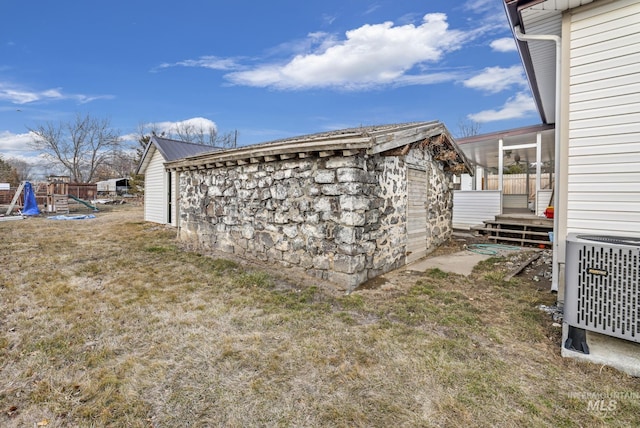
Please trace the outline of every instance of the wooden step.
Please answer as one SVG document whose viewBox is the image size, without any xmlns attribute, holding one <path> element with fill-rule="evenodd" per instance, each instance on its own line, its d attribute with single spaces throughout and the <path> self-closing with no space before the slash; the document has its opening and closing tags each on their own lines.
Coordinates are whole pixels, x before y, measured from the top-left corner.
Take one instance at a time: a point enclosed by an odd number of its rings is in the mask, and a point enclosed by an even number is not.
<svg viewBox="0 0 640 428">
<path fill-rule="evenodd" d="M 487 238 L 498 242 L 500 241 L 512 243 L 517 243 L 522 246 L 529 245 L 538 245 L 551 246 L 551 241 L 548 233 L 553 231 L 552 225 L 548 225 L 537 223 L 510 221 L 490 220 L 484 222 L 484 226 L 474 228 L 474 231 L 488 235 Z"/>
<path fill-rule="evenodd" d="M 545 231 L 541 231 L 527 230 L 517 229 L 495 228 L 478 228 L 473 231 L 484 232 L 489 232 L 489 233 L 498 231 L 502 233 L 509 233 L 520 234 L 525 233 L 529 235 L 544 236 L 548 236 L 548 233 L 553 230 Z"/>
<path fill-rule="evenodd" d="M 545 245 L 551 246 L 552 242 L 548 240 L 537 240 L 520 238 L 516 238 L 501 236 L 489 236 L 488 239 L 495 240 L 496 242 L 500 241 L 515 242 L 520 242 L 521 244 L 526 243 L 530 244 Z"/>
</svg>

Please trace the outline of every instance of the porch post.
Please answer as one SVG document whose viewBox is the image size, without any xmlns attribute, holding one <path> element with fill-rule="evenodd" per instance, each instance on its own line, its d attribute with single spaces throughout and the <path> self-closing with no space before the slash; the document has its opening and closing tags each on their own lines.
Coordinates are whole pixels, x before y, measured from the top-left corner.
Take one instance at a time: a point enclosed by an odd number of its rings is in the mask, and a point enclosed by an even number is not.
<svg viewBox="0 0 640 428">
<path fill-rule="evenodd" d="M 498 170 L 498 190 L 501 191 L 503 190 L 503 163 L 504 159 L 503 148 L 503 139 L 499 139 L 499 149 Z"/>
<path fill-rule="evenodd" d="M 499 145 L 498 174 L 498 189 L 500 193 L 500 214 L 503 214 L 503 170 L 504 156 L 503 151 L 504 149 L 503 144 L 503 140 L 501 137 L 499 140 Z"/>
<path fill-rule="evenodd" d="M 541 189 L 541 153 L 542 135 L 539 131 L 536 136 L 536 190 L 535 195 L 536 193 L 534 204 L 535 211 L 534 212 L 536 215 L 538 212 L 538 194 Z"/>
</svg>

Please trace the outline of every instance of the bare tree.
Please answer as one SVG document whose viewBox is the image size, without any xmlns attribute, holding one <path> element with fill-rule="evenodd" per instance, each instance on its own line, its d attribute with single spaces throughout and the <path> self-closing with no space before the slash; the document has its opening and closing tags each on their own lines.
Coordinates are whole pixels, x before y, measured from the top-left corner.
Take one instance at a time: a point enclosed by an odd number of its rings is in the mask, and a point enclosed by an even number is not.
<svg viewBox="0 0 640 428">
<path fill-rule="evenodd" d="M 238 133 L 236 129 L 236 131 L 219 134 L 215 126 L 205 126 L 187 121 L 176 123 L 169 128 L 162 131 L 158 129 L 157 124 L 139 124 L 138 129 L 139 136 L 138 140 L 140 147 L 137 148 L 138 154 L 138 159 L 140 159 L 152 135 L 197 144 L 207 145 L 222 149 L 227 148 L 236 148 Z"/>
<path fill-rule="evenodd" d="M 73 122 L 54 124 L 49 122 L 34 129 L 28 128 L 35 136 L 31 144 L 34 149 L 40 151 L 49 160 L 53 163 L 61 164 L 70 175 L 74 182 L 92 182 L 97 169 L 102 165 L 106 164 L 113 151 L 118 149 L 120 145 L 119 135 L 117 131 L 112 130 L 108 119 L 100 119 L 87 115 L 83 116 L 78 114 Z"/>
<path fill-rule="evenodd" d="M 20 181 L 26 181 L 32 179 L 32 173 L 35 166 L 29 162 L 16 158 L 8 158 L 6 162 L 12 166 L 16 170 L 18 177 Z"/>
<path fill-rule="evenodd" d="M 17 186 L 21 180 L 20 179 L 18 173 L 14 167 L 10 163 L 6 161 L 0 156 L 0 182 L 8 182 L 12 186 Z"/>
<path fill-rule="evenodd" d="M 481 126 L 480 123 L 467 119 L 460 119 L 458 122 L 458 133 L 457 137 L 460 138 L 468 137 L 478 135 Z"/>
<path fill-rule="evenodd" d="M 228 132 L 223 134 L 219 134 L 216 138 L 214 146 L 221 148 L 235 148 L 237 145 L 238 131 L 236 130 L 233 132 Z"/>
<path fill-rule="evenodd" d="M 175 125 L 175 133 L 179 140 L 192 143 L 208 145 L 214 145 L 216 140 L 217 132 L 216 128 L 212 126 L 205 129 L 203 126 L 199 126 L 186 122 L 182 122 Z"/>
</svg>

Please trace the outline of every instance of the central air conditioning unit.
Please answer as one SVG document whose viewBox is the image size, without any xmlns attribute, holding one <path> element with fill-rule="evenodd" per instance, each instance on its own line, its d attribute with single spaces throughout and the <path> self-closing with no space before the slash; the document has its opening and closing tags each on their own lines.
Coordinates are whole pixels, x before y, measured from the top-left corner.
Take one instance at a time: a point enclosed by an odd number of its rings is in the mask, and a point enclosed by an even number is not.
<svg viewBox="0 0 640 428">
<path fill-rule="evenodd" d="M 635 342 L 640 342 L 640 238 L 630 237 L 580 234 L 573 233 L 568 235 L 566 243 L 566 264 L 565 271 L 566 277 L 564 318 L 569 326 L 569 336 L 565 344 L 566 348 L 588 353 L 585 330 L 591 331 Z"/>
</svg>

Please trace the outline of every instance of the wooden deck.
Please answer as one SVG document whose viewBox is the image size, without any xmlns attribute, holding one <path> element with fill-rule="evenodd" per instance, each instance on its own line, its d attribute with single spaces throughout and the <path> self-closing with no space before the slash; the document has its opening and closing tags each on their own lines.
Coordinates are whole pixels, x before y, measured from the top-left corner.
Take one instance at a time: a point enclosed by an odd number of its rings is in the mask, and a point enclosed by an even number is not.
<svg viewBox="0 0 640 428">
<path fill-rule="evenodd" d="M 484 221 L 484 225 L 472 229 L 482 234 L 487 235 L 487 238 L 496 242 L 507 243 L 512 245 L 531 246 L 550 248 L 552 244 L 549 236 L 549 232 L 553 232 L 553 219 L 548 219 L 544 217 L 539 217 L 532 214 L 518 213 L 497 215 L 494 220 Z"/>
</svg>

